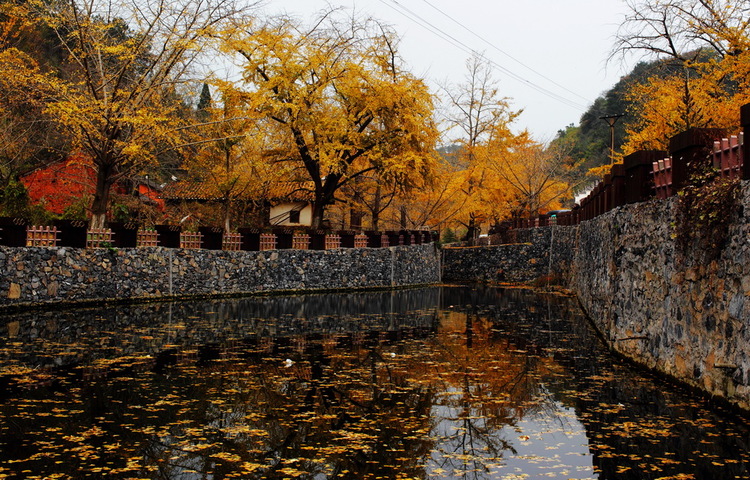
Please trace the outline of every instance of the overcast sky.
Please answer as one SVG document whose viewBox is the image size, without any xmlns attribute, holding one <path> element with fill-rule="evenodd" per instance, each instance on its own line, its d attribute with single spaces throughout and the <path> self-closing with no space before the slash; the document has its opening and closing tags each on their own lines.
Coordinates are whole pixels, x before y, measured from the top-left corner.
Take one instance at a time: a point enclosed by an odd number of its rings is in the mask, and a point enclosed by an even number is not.
<svg viewBox="0 0 750 480">
<path fill-rule="evenodd" d="M 557 131 L 572 123 L 578 124 L 581 115 L 599 95 L 611 87 L 632 67 L 631 63 L 607 62 L 615 34 L 625 12 L 623 0 L 317 0 L 267 0 L 264 9 L 267 14 L 285 13 L 309 20 L 315 13 L 332 6 L 343 7 L 381 19 L 392 25 L 402 38 L 401 53 L 412 72 L 428 80 L 434 92 L 439 93 L 439 85 L 460 83 L 466 72 L 465 63 L 472 50 L 480 52 L 496 64 L 495 75 L 502 95 L 510 98 L 515 109 L 523 109 L 524 113 L 517 122 L 517 129 L 528 128 L 538 140 L 550 141 Z"/>
</svg>

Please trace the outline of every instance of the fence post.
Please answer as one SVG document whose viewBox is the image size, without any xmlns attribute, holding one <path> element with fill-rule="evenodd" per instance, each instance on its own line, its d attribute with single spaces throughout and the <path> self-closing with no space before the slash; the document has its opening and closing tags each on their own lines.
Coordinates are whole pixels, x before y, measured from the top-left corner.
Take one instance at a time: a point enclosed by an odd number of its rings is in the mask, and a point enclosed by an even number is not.
<svg viewBox="0 0 750 480">
<path fill-rule="evenodd" d="M 388 246 L 398 246 L 403 245 L 403 236 L 400 232 L 396 231 L 386 231 L 385 234 L 388 238 Z"/>
<path fill-rule="evenodd" d="M 368 240 L 367 247 L 373 248 L 388 247 L 387 236 L 378 231 L 367 231 L 364 233 L 368 236 Z M 385 239 L 385 242 L 382 241 Z"/>
<path fill-rule="evenodd" d="M 665 158 L 669 153 L 657 150 L 644 150 L 632 153 L 624 158 L 625 178 L 624 188 L 625 194 L 625 202 L 628 204 L 646 201 L 654 195 L 654 190 L 653 178 L 651 174 L 653 162 Z"/>
<path fill-rule="evenodd" d="M 721 129 L 691 128 L 670 138 L 669 147 L 672 160 L 672 184 L 671 193 L 674 195 L 686 185 L 691 174 L 696 171 L 703 165 L 708 165 L 712 163 L 712 151 L 714 140 L 719 139 L 725 136 L 725 131 Z"/>
<path fill-rule="evenodd" d="M 741 176 L 744 180 L 750 179 L 750 103 L 741 106 L 741 123 L 744 133 L 743 156 L 743 160 Z"/>
<path fill-rule="evenodd" d="M 341 240 L 341 248 L 355 248 L 355 237 L 358 232 L 350 230 L 341 230 L 337 232 Z"/>
<path fill-rule="evenodd" d="M 238 228 L 238 232 L 241 238 L 240 243 L 240 249 L 244 251 L 260 251 L 260 230 L 254 228 L 242 227 L 243 228 Z"/>
<path fill-rule="evenodd" d="M 572 211 L 572 225 L 579 225 L 581 221 L 582 209 L 580 205 L 574 205 Z"/>
<path fill-rule="evenodd" d="M 223 228 L 215 226 L 200 226 L 197 231 L 201 234 L 200 248 L 210 250 L 222 250 L 223 233 L 224 234 Z"/>
<path fill-rule="evenodd" d="M 588 207 L 590 199 L 590 194 L 589 194 L 581 200 L 580 205 L 580 209 L 579 222 L 588 220 Z"/>
<path fill-rule="evenodd" d="M 399 230 L 400 237 L 402 240 L 402 245 L 410 245 L 414 244 L 414 239 L 412 231 L 406 230 L 401 230 L 400 232 Z"/>
<path fill-rule="evenodd" d="M 601 212 L 602 214 L 612 210 L 613 206 L 612 197 L 612 174 L 605 174 L 602 184 L 601 197 L 602 195 L 601 208 Z"/>
<path fill-rule="evenodd" d="M 612 166 L 611 171 L 611 180 L 612 184 L 610 197 L 611 201 L 611 209 L 613 209 L 625 205 L 625 188 L 626 174 L 624 165 L 619 163 Z"/>
<path fill-rule="evenodd" d="M 602 213 L 601 210 L 601 194 L 603 186 L 602 182 L 599 182 L 594 189 L 592 193 L 592 211 L 590 217 L 592 219 L 598 216 Z"/>
<path fill-rule="evenodd" d="M 180 237 L 182 229 L 180 225 L 155 225 L 154 229 L 157 233 L 157 245 L 161 247 L 172 248 L 180 248 Z"/>
<path fill-rule="evenodd" d="M 86 248 L 87 244 L 87 238 L 88 222 L 81 220 L 56 220 L 52 223 L 57 227 L 58 231 L 59 246 L 78 248 Z"/>
<path fill-rule="evenodd" d="M 29 223 L 28 221 L 22 218 L 0 217 L 0 245 L 3 245 L 15 247 L 22 247 L 27 245 L 27 227 Z"/>
<path fill-rule="evenodd" d="M 115 222 L 111 222 L 107 225 L 111 231 L 113 236 L 111 241 L 114 246 L 120 248 L 135 248 L 138 244 L 138 233 L 139 227 L 136 223 Z"/>
<path fill-rule="evenodd" d="M 277 228 L 272 230 L 272 232 L 276 238 L 276 249 L 294 249 L 294 234 L 293 230 L 285 228 Z"/>
</svg>

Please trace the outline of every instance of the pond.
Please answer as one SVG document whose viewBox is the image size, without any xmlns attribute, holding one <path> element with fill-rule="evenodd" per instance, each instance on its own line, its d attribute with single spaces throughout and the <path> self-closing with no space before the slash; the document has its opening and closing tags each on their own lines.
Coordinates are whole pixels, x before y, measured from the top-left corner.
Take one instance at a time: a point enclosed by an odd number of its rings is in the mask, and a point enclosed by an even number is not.
<svg viewBox="0 0 750 480">
<path fill-rule="evenodd" d="M 245 479 L 709 479 L 750 478 L 750 431 L 747 420 L 723 411 L 670 384 L 637 371 L 609 355 L 572 298 L 481 286 L 448 286 L 391 292 L 275 297 L 155 304 L 0 316 L 0 478 Z"/>
</svg>

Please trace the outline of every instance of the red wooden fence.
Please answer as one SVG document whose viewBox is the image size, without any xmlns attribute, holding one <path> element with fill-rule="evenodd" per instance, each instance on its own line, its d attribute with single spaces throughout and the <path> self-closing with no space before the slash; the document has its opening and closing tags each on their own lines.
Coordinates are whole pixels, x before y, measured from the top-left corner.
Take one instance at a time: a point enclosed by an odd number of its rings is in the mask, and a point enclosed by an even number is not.
<svg viewBox="0 0 750 480">
<path fill-rule="evenodd" d="M 743 161 L 744 132 L 736 136 L 732 136 L 714 142 L 712 157 L 713 165 L 719 172 L 722 177 L 733 178 L 741 178 L 742 172 Z"/>
<path fill-rule="evenodd" d="M 652 172 L 654 185 L 655 195 L 657 199 L 665 199 L 669 197 L 673 194 L 672 183 L 672 158 L 668 157 L 667 158 L 652 162 L 653 168 Z"/>
<path fill-rule="evenodd" d="M 743 132 L 723 138 L 715 139 L 723 131 L 714 129 L 692 129 L 670 138 L 671 153 L 651 151 L 637 152 L 626 157 L 623 165 L 613 165 L 612 172 L 569 212 L 557 212 L 552 224 L 561 225 L 574 225 L 602 214 L 614 208 L 630 203 L 646 201 L 652 198 L 665 199 L 675 194 L 690 179 L 691 162 L 703 162 L 714 167 L 722 177 L 750 180 L 750 165 L 745 165 L 744 157 L 750 156 L 750 147 L 744 143 L 745 134 L 750 128 L 750 103 L 741 108 Z M 544 226 L 551 220 L 549 215 L 542 215 L 534 218 L 509 220 L 497 226 L 498 231 Z"/>
</svg>

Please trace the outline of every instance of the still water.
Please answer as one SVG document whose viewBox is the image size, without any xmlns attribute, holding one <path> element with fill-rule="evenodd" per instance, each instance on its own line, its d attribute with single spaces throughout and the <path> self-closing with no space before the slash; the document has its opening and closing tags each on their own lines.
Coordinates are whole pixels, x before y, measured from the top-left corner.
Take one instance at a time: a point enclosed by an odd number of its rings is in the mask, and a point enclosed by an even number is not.
<svg viewBox="0 0 750 480">
<path fill-rule="evenodd" d="M 457 286 L 393 292 L 283 297 L 147 305 L 0 317 L 0 478 L 245 479 L 717 479 L 750 478 L 750 431 L 747 421 L 711 407 L 675 387 L 639 373 L 608 355 L 573 299 L 498 288 Z"/>
</svg>

